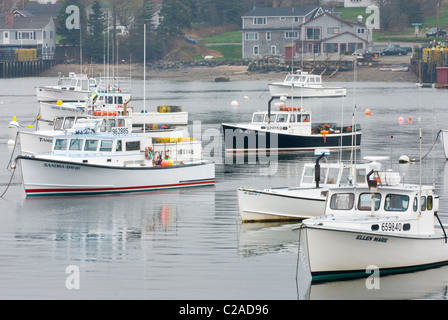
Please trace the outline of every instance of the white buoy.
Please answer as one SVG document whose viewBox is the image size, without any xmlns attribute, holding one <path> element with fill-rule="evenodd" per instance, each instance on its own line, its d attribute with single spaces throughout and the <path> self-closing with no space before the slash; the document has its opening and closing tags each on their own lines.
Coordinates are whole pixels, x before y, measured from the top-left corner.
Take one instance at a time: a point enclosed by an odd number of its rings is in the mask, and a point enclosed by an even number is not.
<svg viewBox="0 0 448 320">
<path fill-rule="evenodd" d="M 238 107 L 241 105 L 236 101 L 235 100 L 231 102 L 231 106 L 234 107 Z"/>
<path fill-rule="evenodd" d="M 14 120 L 9 123 L 9 128 L 19 128 L 19 124 L 16 119 L 16 116 L 14 116 L 13 119 Z"/>
<path fill-rule="evenodd" d="M 244 100 L 248 100 L 249 99 L 249 95 L 248 97 L 247 95 L 243 97 Z"/>
<path fill-rule="evenodd" d="M 406 155 L 402 155 L 399 159 L 399 163 L 408 163 L 410 162 L 410 158 L 407 156 Z"/>
</svg>

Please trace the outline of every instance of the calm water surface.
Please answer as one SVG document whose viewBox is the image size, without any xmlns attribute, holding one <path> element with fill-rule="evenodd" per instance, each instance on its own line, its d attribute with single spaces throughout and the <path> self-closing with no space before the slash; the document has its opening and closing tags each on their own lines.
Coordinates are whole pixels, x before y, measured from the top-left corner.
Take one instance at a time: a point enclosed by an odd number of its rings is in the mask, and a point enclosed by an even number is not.
<svg viewBox="0 0 448 320">
<path fill-rule="evenodd" d="M 303 164 L 314 160 L 314 155 L 308 152 L 282 155 L 268 163 L 238 163 L 232 158 L 223 157 L 218 152 L 204 155 L 217 162 L 215 186 L 125 195 L 26 199 L 21 182 L 20 164 L 5 195 L 0 200 L 0 299 L 298 299 L 447 299 L 448 268 L 441 268 L 415 273 L 381 278 L 379 290 L 366 290 L 365 280 L 337 282 L 309 286 L 296 277 L 298 239 L 292 224 L 271 224 L 263 223 L 241 224 L 237 210 L 236 188 L 241 185 L 264 187 L 297 185 Z M 434 183 L 440 196 L 442 220 L 448 221 L 448 169 L 440 142 L 436 141 L 438 130 L 447 127 L 446 104 L 447 90 L 418 89 L 411 83 L 338 83 L 347 88 L 348 94 L 345 98 L 295 100 L 313 111 L 314 120 L 351 123 L 353 117 L 363 128 L 362 147 L 355 154 L 357 159 L 371 155 L 392 156 L 386 165 L 405 174 L 405 181 L 418 183 L 420 168 L 423 183 Z M 219 144 L 220 123 L 249 121 L 253 111 L 266 109 L 269 96 L 267 81 L 221 83 L 148 81 L 146 109 L 154 112 L 158 104 L 182 105 L 202 137 L 204 149 Z M 0 79 L 0 194 L 7 188 L 11 175 L 8 165 L 13 149 L 6 142 L 14 136 L 7 124 L 16 116 L 24 131 L 35 119 L 39 109 L 34 90 L 35 85 L 55 84 L 56 78 Z M 421 164 L 397 164 L 401 155 L 419 159 L 418 117 L 423 127 L 422 155 L 433 149 Z M 79 290 L 67 290 L 68 266 L 79 268 Z M 143 81 L 135 80 L 133 84 L 134 108 L 143 109 Z M 350 152 L 332 152 L 332 159 L 349 158 Z M 372 109 L 372 116 L 363 115 L 366 108 Z M 233 100 L 239 101 L 240 107 L 230 107 Z M 406 120 L 399 125 L 398 117 Z"/>
</svg>

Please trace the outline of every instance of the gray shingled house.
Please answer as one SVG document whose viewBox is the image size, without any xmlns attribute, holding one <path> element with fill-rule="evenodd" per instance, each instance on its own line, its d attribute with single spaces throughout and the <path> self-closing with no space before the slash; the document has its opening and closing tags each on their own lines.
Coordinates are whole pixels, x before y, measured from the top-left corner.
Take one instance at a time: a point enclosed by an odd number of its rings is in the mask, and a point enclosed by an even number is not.
<svg viewBox="0 0 448 320">
<path fill-rule="evenodd" d="M 299 8 L 273 7 L 255 8 L 242 16 L 242 27 L 243 59 L 254 59 L 260 56 L 280 56 L 291 58 L 298 55 L 302 52 L 306 55 L 318 55 L 322 54 L 337 55 L 352 52 L 359 48 L 365 48 L 369 40 L 366 26 L 358 23 L 353 23 L 339 19 L 336 13 L 330 13 L 328 8 L 324 6 L 304 6 Z"/>
</svg>

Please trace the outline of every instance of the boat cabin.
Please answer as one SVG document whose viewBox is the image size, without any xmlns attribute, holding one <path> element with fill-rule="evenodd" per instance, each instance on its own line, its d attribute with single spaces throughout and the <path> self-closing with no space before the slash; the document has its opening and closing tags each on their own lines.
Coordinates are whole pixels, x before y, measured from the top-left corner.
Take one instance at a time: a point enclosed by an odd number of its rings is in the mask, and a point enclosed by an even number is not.
<svg viewBox="0 0 448 320">
<path fill-rule="evenodd" d="M 305 86 L 309 87 L 310 86 L 322 86 L 322 77 L 319 75 L 309 74 L 306 72 L 299 72 L 295 74 L 288 74 L 285 78 L 283 82 L 284 85 Z"/>
<path fill-rule="evenodd" d="M 323 163 L 319 164 L 320 172 L 317 176 L 319 177 L 319 186 L 324 187 L 329 187 L 359 184 L 367 184 L 366 178 L 367 170 L 368 169 L 367 165 L 352 165 L 339 162 L 337 163 Z M 316 184 L 316 165 L 312 163 L 305 163 L 302 173 L 300 184 L 301 187 L 314 187 Z"/>
<path fill-rule="evenodd" d="M 73 72 L 71 72 L 68 77 L 61 77 L 58 82 L 58 86 L 59 86 L 63 89 L 79 91 L 78 90 L 84 91 L 88 91 L 96 87 L 97 83 L 95 78 L 88 77 L 87 75 L 83 74 L 78 75 Z"/>
</svg>

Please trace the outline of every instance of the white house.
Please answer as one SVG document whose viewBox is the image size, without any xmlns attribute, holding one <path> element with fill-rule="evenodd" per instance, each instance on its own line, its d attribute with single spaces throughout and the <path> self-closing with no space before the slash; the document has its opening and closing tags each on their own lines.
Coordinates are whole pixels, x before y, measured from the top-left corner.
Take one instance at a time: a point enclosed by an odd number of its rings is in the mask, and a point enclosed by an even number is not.
<svg viewBox="0 0 448 320">
<path fill-rule="evenodd" d="M 56 26 L 53 18 L 45 17 L 28 17 L 16 16 L 12 13 L 6 13 L 5 17 L 0 17 L 0 49 L 37 49 L 37 56 L 45 59 L 49 59 L 53 58 L 56 50 Z"/>
<path fill-rule="evenodd" d="M 366 25 L 359 23 L 354 23 L 340 19 L 332 14 L 325 12 L 301 25 L 301 32 L 302 36 L 300 41 L 296 41 L 296 51 L 311 54 L 315 54 L 340 55 L 353 52 L 357 49 L 365 49 L 367 45 L 372 40 Z"/>
</svg>

